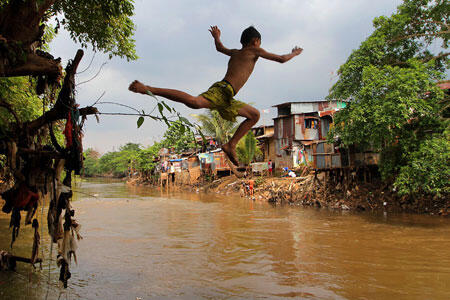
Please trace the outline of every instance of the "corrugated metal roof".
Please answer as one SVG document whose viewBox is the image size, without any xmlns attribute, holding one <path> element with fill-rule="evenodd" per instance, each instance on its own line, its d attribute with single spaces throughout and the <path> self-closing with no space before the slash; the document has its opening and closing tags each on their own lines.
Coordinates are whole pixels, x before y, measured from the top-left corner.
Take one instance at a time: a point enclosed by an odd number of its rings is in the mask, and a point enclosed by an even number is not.
<svg viewBox="0 0 450 300">
<path fill-rule="evenodd" d="M 318 99 L 314 100 L 303 100 L 287 102 L 271 106 L 273 107 L 277 107 L 286 106 L 291 104 L 300 103 L 311 103 L 326 102 L 330 102 L 337 101 L 339 100 L 331 100 Z M 343 100 L 341 100 L 338 101 L 342 101 Z"/>
<path fill-rule="evenodd" d="M 274 125 L 260 125 L 256 126 L 254 126 L 250 129 L 266 128 L 274 127 Z"/>
<path fill-rule="evenodd" d="M 283 118 L 291 117 L 293 115 L 280 115 L 274 118 L 272 118 L 273 120 Z"/>
<path fill-rule="evenodd" d="M 274 133 L 270 133 L 268 134 L 267 134 L 256 137 L 256 139 L 270 138 L 274 136 Z"/>
</svg>

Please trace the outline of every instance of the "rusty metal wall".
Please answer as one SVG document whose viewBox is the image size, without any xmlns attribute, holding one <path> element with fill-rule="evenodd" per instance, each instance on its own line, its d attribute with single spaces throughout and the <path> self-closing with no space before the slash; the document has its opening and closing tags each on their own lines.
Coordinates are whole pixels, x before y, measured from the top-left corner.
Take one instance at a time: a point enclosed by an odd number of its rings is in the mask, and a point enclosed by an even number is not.
<svg viewBox="0 0 450 300">
<path fill-rule="evenodd" d="M 318 169 L 327 169 L 349 167 L 356 167 L 372 165 L 377 165 L 379 161 L 380 153 L 351 153 L 350 157 L 350 161 L 347 153 L 318 153 L 313 154 L 314 158 L 314 167 Z"/>
<path fill-rule="evenodd" d="M 319 129 L 307 128 L 305 128 L 304 135 L 303 141 L 304 140 L 319 140 Z"/>
<path fill-rule="evenodd" d="M 295 140 L 303 140 L 304 138 L 304 116 L 302 115 L 296 115 L 295 118 L 295 125 L 294 132 Z"/>
<path fill-rule="evenodd" d="M 274 119 L 274 135 L 275 139 L 279 139 L 283 137 L 283 123 L 282 118 L 276 118 L 278 119 Z"/>
<path fill-rule="evenodd" d="M 317 169 L 328 169 L 339 168 L 343 167 L 341 153 L 322 153 L 318 154 L 314 154 L 314 167 Z"/>
<path fill-rule="evenodd" d="M 189 174 L 190 184 L 194 184 L 198 182 L 201 176 L 201 172 L 200 165 L 189 170 Z"/>
<path fill-rule="evenodd" d="M 318 105 L 318 111 L 325 111 L 334 109 L 338 108 L 337 101 L 333 101 L 329 102 L 330 101 L 325 101 L 323 102 L 319 102 Z"/>
<path fill-rule="evenodd" d="M 215 170 L 217 171 L 221 171 L 230 170 L 230 168 L 226 161 L 225 154 L 224 152 L 215 152 L 214 154 L 213 152 L 215 166 Z"/>
<path fill-rule="evenodd" d="M 285 138 L 287 138 L 291 140 L 293 139 L 293 120 L 294 116 L 291 116 L 289 117 L 281 119 L 283 120 L 283 133 L 282 137 Z"/>
<path fill-rule="evenodd" d="M 317 154 L 328 153 L 334 153 L 334 149 L 333 144 L 329 144 L 325 142 L 318 142 L 316 148 L 316 152 Z"/>
<path fill-rule="evenodd" d="M 357 167 L 357 166 L 372 165 L 378 165 L 379 160 L 380 158 L 380 154 L 378 153 L 355 153 L 351 155 L 351 162 L 350 160 L 351 165 Z"/>
<path fill-rule="evenodd" d="M 270 140 L 269 138 L 268 154 L 267 158 L 273 161 L 274 161 L 276 156 L 275 145 L 275 141 L 272 137 Z"/>
<path fill-rule="evenodd" d="M 326 138 L 327 135 L 329 131 L 330 125 L 332 122 L 331 118 L 327 117 L 323 118 L 320 119 L 321 134 L 322 138 Z"/>
<path fill-rule="evenodd" d="M 292 168 L 293 166 L 293 160 L 290 150 L 289 152 L 283 151 L 284 152 L 281 156 L 277 156 L 274 161 L 275 161 L 275 165 L 276 169 L 281 169 L 285 167 Z"/>
</svg>

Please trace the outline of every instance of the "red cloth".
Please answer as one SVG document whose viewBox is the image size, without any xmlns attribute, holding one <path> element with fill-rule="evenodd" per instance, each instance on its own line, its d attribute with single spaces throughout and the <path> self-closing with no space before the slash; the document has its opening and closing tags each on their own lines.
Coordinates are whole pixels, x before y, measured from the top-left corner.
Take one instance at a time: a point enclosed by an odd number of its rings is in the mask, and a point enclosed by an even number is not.
<svg viewBox="0 0 450 300">
<path fill-rule="evenodd" d="M 39 199 L 39 194 L 33 192 L 28 188 L 26 184 L 21 184 L 18 189 L 16 194 L 13 200 L 12 206 L 16 208 L 22 209 L 33 206 Z"/>
<path fill-rule="evenodd" d="M 73 126 L 71 118 L 71 113 L 69 110 L 67 120 L 63 134 L 65 135 L 66 139 L 66 147 L 70 148 L 72 145 L 72 136 Z"/>
<path fill-rule="evenodd" d="M 254 180 L 249 180 L 249 188 L 252 190 L 254 186 Z"/>
</svg>

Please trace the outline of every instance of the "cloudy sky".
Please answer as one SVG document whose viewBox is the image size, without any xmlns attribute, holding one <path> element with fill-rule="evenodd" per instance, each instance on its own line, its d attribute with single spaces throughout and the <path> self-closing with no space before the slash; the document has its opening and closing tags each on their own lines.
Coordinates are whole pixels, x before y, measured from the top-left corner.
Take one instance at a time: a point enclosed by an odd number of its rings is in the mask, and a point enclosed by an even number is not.
<svg viewBox="0 0 450 300">
<path fill-rule="evenodd" d="M 255 26 L 262 35 L 262 48 L 278 54 L 287 54 L 296 45 L 304 49 L 303 53 L 285 64 L 259 60 L 251 77 L 235 98 L 252 103 L 258 109 L 270 109 L 269 113 L 263 114 L 260 123 L 270 124 L 276 113 L 271 106 L 282 102 L 324 98 L 336 77 L 336 71 L 349 55 L 372 31 L 372 18 L 382 15 L 391 15 L 402 0 L 213 0 L 136 0 L 134 21 L 136 26 L 135 40 L 139 60 L 131 62 L 117 58 L 110 59 L 105 55 L 87 50 L 78 71 L 83 71 L 94 58 L 88 69 L 76 77 L 79 83 L 91 79 L 105 63 L 98 76 L 92 80 L 77 87 L 77 101 L 83 106 L 90 105 L 105 93 L 101 101 L 119 102 L 149 112 L 155 105 L 151 97 L 131 93 L 127 90 L 129 83 L 135 79 L 154 86 L 180 89 L 195 95 L 205 91 L 214 82 L 222 79 L 226 70 L 227 56 L 216 52 L 213 41 L 208 31 L 209 25 L 218 25 L 222 32 L 222 43 L 229 48 L 240 48 L 239 40 L 242 30 L 251 25 Z M 98 124 L 92 116 L 85 126 L 84 149 L 91 147 L 101 152 L 111 151 L 128 142 L 132 142 L 147 146 L 160 139 L 167 126 L 148 118 L 138 130 L 136 124 L 137 117 L 109 116 L 102 115 Z M 71 41 L 67 32 L 62 31 L 51 45 L 51 53 L 62 58 L 64 65 L 68 59 L 73 58 L 79 46 Z M 173 106 L 186 117 L 203 111 L 195 111 L 175 102 Z M 104 112 L 125 112 L 124 108 L 100 104 L 99 109 Z"/>
</svg>

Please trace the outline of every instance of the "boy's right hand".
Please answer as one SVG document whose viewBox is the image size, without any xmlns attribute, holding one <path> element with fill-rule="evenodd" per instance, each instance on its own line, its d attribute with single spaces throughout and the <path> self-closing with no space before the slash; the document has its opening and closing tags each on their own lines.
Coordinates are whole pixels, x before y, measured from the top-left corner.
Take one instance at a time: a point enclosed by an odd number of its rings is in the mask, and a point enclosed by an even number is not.
<svg viewBox="0 0 450 300">
<path fill-rule="evenodd" d="M 144 94 L 148 91 L 147 90 L 146 86 L 137 80 L 134 80 L 129 86 L 129 90 L 136 93 L 140 93 Z"/>
<path fill-rule="evenodd" d="M 303 49 L 299 47 L 295 46 L 292 50 L 292 52 L 293 54 L 298 55 L 302 53 Z"/>
<path fill-rule="evenodd" d="M 220 39 L 220 35 L 221 35 L 220 29 L 216 26 L 210 26 L 210 27 L 209 31 L 215 40 L 218 39 Z"/>
</svg>

